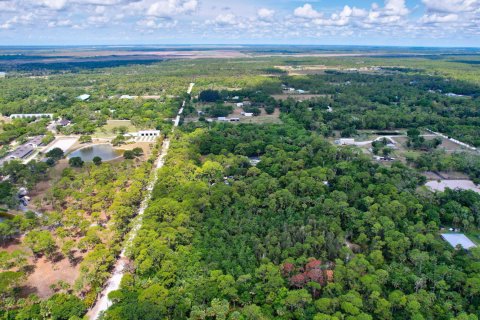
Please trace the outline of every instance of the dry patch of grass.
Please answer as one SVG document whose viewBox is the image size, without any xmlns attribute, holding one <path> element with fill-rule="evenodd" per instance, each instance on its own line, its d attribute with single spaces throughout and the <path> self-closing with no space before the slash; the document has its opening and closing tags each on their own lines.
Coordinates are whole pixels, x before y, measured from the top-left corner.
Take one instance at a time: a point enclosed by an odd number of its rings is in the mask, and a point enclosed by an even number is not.
<svg viewBox="0 0 480 320">
<path fill-rule="evenodd" d="M 95 133 L 92 136 L 96 138 L 102 138 L 113 137 L 117 134 L 113 132 L 115 128 L 123 127 L 127 127 L 127 132 L 134 132 L 138 130 L 131 122 L 130 120 L 107 120 L 107 124 L 106 125 L 102 127 L 97 129 Z"/>
<path fill-rule="evenodd" d="M 240 118 L 240 123 L 263 124 L 280 124 L 283 122 L 280 118 L 280 111 L 277 107 L 272 115 L 268 115 L 263 108 L 262 110 L 261 108 L 261 113 L 259 116 L 247 117 L 244 116 L 240 113 L 244 110 L 240 108 L 235 108 L 237 109 L 234 109 L 233 113 L 230 117 L 234 117 Z"/>
</svg>

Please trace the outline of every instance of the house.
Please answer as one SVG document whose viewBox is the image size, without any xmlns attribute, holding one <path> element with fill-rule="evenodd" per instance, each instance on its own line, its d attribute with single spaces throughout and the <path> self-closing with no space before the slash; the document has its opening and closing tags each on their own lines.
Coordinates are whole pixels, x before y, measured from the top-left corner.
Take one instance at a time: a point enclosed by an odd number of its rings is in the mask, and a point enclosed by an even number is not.
<svg viewBox="0 0 480 320">
<path fill-rule="evenodd" d="M 71 121 L 67 119 L 64 118 L 60 120 L 57 122 L 58 127 L 59 126 L 67 126 L 71 124 Z"/>
<path fill-rule="evenodd" d="M 87 94 L 83 94 L 79 96 L 78 95 L 77 99 L 83 101 L 87 101 L 89 100 L 91 96 Z"/>
<path fill-rule="evenodd" d="M 237 103 L 236 106 L 239 107 L 243 107 L 244 105 L 244 104 L 242 101 L 241 103 Z"/>
<path fill-rule="evenodd" d="M 240 118 L 230 118 L 229 121 L 232 122 L 239 122 L 240 120 Z"/>
<path fill-rule="evenodd" d="M 242 114 L 246 117 L 253 117 L 254 114 L 252 113 L 244 113 Z"/>
<path fill-rule="evenodd" d="M 26 118 L 53 118 L 53 114 L 41 113 L 37 114 L 11 114 L 9 118 L 11 119 Z"/>
<path fill-rule="evenodd" d="M 220 121 L 229 121 L 229 119 L 225 117 L 218 117 L 217 120 Z"/>
<path fill-rule="evenodd" d="M 44 136 L 36 136 L 28 141 L 25 145 L 30 146 L 33 148 L 37 148 L 37 147 L 42 145 L 43 144 L 43 140 Z"/>
<path fill-rule="evenodd" d="M 307 92 L 304 90 L 299 89 L 295 91 L 299 94 L 304 94 Z"/>
<path fill-rule="evenodd" d="M 241 98 L 239 96 L 236 96 L 232 97 L 232 100 L 238 100 Z"/>
<path fill-rule="evenodd" d="M 16 159 L 24 159 L 34 151 L 34 149 L 32 146 L 25 144 L 23 145 L 22 145 L 16 149 L 7 156 L 7 158 L 11 160 Z"/>
<path fill-rule="evenodd" d="M 469 250 L 467 249 L 473 248 L 478 246 L 462 233 L 443 233 L 445 234 L 441 234 L 442 239 L 449 243 L 453 248 L 455 248 L 459 245 L 464 249 Z"/>
<path fill-rule="evenodd" d="M 335 141 L 335 144 L 340 145 L 355 145 L 355 139 L 349 138 L 342 138 L 340 139 Z"/>
</svg>

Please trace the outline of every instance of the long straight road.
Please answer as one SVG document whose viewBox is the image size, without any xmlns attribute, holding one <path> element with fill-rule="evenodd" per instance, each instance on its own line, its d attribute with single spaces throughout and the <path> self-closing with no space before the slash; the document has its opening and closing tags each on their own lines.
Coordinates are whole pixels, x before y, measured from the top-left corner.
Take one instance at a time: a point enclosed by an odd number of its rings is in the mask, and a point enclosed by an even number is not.
<svg viewBox="0 0 480 320">
<path fill-rule="evenodd" d="M 107 283 L 93 307 L 88 311 L 87 315 L 90 320 L 97 320 L 101 313 L 107 310 L 110 306 L 111 302 L 108 298 L 108 294 L 111 292 L 119 289 L 121 280 L 125 272 L 125 268 L 127 264 L 128 260 L 125 254 L 127 249 L 131 245 L 142 225 L 143 214 L 151 198 L 151 193 L 158 178 L 158 170 L 163 167 L 167 155 L 169 150 L 170 141 L 167 137 L 163 143 L 159 157 L 157 157 L 154 175 L 147 188 L 147 192 L 138 211 L 138 213 L 133 222 L 133 226 L 129 233 L 127 234 L 123 249 L 115 264 L 113 272 Z M 178 126 L 179 120 L 182 112 L 185 105 L 186 101 L 183 101 L 182 106 L 179 111 L 175 122 L 173 130 Z M 195 83 L 191 83 L 188 89 L 187 93 L 190 94 Z"/>
</svg>

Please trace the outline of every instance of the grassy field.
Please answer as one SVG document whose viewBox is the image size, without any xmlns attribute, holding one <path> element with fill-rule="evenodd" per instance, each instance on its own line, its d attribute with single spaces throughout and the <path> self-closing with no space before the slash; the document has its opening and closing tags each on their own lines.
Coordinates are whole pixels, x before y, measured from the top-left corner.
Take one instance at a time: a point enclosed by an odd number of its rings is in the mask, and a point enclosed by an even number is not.
<svg viewBox="0 0 480 320">
<path fill-rule="evenodd" d="M 93 135 L 93 137 L 98 138 L 104 138 L 116 136 L 116 133 L 113 132 L 114 128 L 125 127 L 127 128 L 127 132 L 134 132 L 138 130 L 131 122 L 130 120 L 108 120 L 106 125 L 102 127 L 97 129 L 97 130 Z"/>
</svg>

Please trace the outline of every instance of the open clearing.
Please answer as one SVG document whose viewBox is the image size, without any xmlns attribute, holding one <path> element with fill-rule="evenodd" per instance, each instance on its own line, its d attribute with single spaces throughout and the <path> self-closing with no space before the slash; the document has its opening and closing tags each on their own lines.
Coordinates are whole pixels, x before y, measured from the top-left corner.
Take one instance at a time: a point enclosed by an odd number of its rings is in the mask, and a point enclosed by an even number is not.
<svg viewBox="0 0 480 320">
<path fill-rule="evenodd" d="M 452 189 L 469 190 L 476 192 L 480 194 L 480 188 L 476 185 L 470 180 L 440 180 L 438 181 L 430 181 L 426 183 L 426 186 L 431 189 L 435 191 L 445 191 L 446 188 Z"/>
<path fill-rule="evenodd" d="M 61 260 L 53 262 L 43 257 L 38 259 L 28 258 L 28 266 L 27 279 L 21 289 L 22 296 L 27 296 L 32 293 L 36 294 L 42 299 L 47 298 L 55 292 L 50 287 L 51 285 L 56 283 L 61 280 L 73 285 L 80 273 L 80 263 L 83 258 L 83 256 L 77 252 L 75 258 L 75 265 L 71 265 L 67 258 L 61 257 Z M 10 244 L 1 249 L 7 252 L 12 252 L 16 250 L 30 251 L 20 244 L 24 240 L 21 238 L 11 242 Z"/>
<path fill-rule="evenodd" d="M 97 129 L 96 131 L 92 136 L 96 138 L 100 138 L 113 137 L 117 134 L 113 132 L 114 128 L 125 127 L 127 128 L 127 132 L 133 132 L 137 131 L 137 128 L 132 124 L 130 120 L 107 120 L 107 124 L 102 127 Z"/>
<path fill-rule="evenodd" d="M 262 113 L 258 116 L 248 117 L 246 117 L 240 113 L 244 111 L 243 110 L 242 108 L 236 108 L 233 112 L 229 117 L 231 117 L 236 118 L 234 117 L 240 118 L 240 123 L 264 124 L 281 124 L 282 122 L 280 118 L 280 111 L 277 107 L 273 114 L 269 115 L 266 113 L 264 109 L 260 109 Z"/>
</svg>

